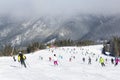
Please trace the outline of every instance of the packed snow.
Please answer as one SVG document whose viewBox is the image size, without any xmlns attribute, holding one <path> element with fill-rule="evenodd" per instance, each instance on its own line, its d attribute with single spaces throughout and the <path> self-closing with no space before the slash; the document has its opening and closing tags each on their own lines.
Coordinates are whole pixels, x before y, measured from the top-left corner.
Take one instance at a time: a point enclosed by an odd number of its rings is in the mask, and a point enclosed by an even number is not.
<svg viewBox="0 0 120 80">
<path fill-rule="evenodd" d="M 49 48 L 47 49 L 34 52 L 35 53 L 25 54 L 25 55 L 27 58 L 25 62 L 26 62 L 27 68 L 24 68 L 24 66 L 20 66 L 22 65 L 17 61 L 15 62 L 12 57 L 0 57 L 0 79 L 3 80 L 119 80 L 120 78 L 120 64 L 116 65 L 118 66 L 113 66 L 115 65 L 111 63 L 111 58 L 113 57 L 103 55 L 102 56 L 101 51 L 103 47 L 102 45 L 94 45 L 94 46 L 76 47 L 77 46 L 69 47 L 57 47 Z M 105 67 L 102 67 L 100 63 L 99 62 L 99 57 L 103 57 L 105 60 Z M 53 64 L 53 56 L 55 53 L 57 56 L 58 61 L 58 65 L 54 66 L 56 65 Z M 89 56 L 91 59 L 91 64 L 88 64 L 88 60 Z M 83 57 L 85 58 L 85 62 L 82 61 Z M 49 57 L 51 57 L 52 59 L 51 61 L 49 61 Z M 14 57 L 17 59 L 17 56 Z M 70 60 L 71 57 L 71 62 Z"/>
</svg>

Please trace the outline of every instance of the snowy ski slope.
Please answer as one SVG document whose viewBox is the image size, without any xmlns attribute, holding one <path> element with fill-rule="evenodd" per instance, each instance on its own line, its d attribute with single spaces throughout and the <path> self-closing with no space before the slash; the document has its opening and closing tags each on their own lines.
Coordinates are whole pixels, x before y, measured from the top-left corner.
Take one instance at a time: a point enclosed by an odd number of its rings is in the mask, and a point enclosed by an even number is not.
<svg viewBox="0 0 120 80">
<path fill-rule="evenodd" d="M 15 63 L 12 58 L 13 57 L 0 57 L 0 80 L 119 80 L 120 78 L 120 64 L 117 65 L 119 66 L 114 67 L 114 66 L 110 61 L 111 57 L 102 55 L 101 52 L 103 46 L 101 45 L 93 45 L 95 46 L 77 47 L 64 47 L 52 48 L 38 51 L 34 52 L 36 53 L 26 54 L 27 58 L 26 62 L 27 68 L 24 68 L 24 67 L 20 65 L 20 63 L 16 61 Z M 59 64 L 58 66 L 54 66 L 53 63 L 53 61 L 49 61 L 49 57 L 52 57 L 53 59 L 53 54 L 56 54 L 58 59 Z M 100 57 L 102 57 L 101 56 L 108 60 L 105 62 L 106 66 L 104 67 L 101 66 L 98 59 L 98 61 L 95 60 Z M 92 59 L 92 64 L 88 64 L 88 57 L 91 57 Z M 72 57 L 72 60 L 73 61 L 69 62 L 69 58 Z M 85 62 L 82 61 L 82 58 L 85 57 Z M 43 57 L 43 60 L 40 58 Z M 16 58 L 18 57 L 16 56 L 15 56 Z M 75 58 L 75 59 L 73 58 L 74 56 Z"/>
</svg>

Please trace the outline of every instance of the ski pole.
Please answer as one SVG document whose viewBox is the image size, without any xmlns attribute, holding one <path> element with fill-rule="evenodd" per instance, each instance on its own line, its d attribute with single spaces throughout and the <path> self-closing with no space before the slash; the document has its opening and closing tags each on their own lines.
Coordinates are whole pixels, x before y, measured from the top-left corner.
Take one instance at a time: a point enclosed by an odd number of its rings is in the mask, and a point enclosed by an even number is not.
<svg viewBox="0 0 120 80">
<path fill-rule="evenodd" d="M 28 67 L 30 67 L 29 63 L 26 61 L 24 62 L 26 63 Z"/>
</svg>

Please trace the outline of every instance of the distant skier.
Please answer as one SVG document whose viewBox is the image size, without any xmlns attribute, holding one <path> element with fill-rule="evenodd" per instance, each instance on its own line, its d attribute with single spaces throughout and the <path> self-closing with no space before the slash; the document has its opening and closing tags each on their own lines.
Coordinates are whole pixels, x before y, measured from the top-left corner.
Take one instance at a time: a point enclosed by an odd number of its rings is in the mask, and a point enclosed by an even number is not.
<svg viewBox="0 0 120 80">
<path fill-rule="evenodd" d="M 83 62 L 85 62 L 85 58 L 83 57 L 82 61 L 83 59 Z"/>
<path fill-rule="evenodd" d="M 75 56 L 73 56 L 73 59 L 75 59 Z"/>
<path fill-rule="evenodd" d="M 98 60 L 98 58 L 96 58 L 96 63 Z"/>
<path fill-rule="evenodd" d="M 61 55 L 58 56 L 60 57 L 58 58 L 63 59 L 63 56 Z"/>
<path fill-rule="evenodd" d="M 115 59 L 111 58 L 111 63 L 114 64 L 114 60 Z"/>
<path fill-rule="evenodd" d="M 14 61 L 15 63 L 16 61 L 16 59 L 14 55 L 12 54 L 14 53 L 9 54 L 11 55 Z"/>
<path fill-rule="evenodd" d="M 55 50 L 50 51 L 53 53 L 54 51 Z"/>
<path fill-rule="evenodd" d="M 13 60 L 16 62 L 15 56 L 13 56 Z"/>
<path fill-rule="evenodd" d="M 70 56 L 69 61 L 70 63 L 72 59 L 72 58 Z"/>
<path fill-rule="evenodd" d="M 26 56 L 23 55 L 22 52 L 19 52 L 18 58 L 18 62 L 20 62 L 22 66 L 23 64 L 26 69 L 25 59 L 26 61 Z"/>
<path fill-rule="evenodd" d="M 91 58 L 89 56 L 88 60 L 88 64 L 91 64 Z"/>
<path fill-rule="evenodd" d="M 40 58 L 38 59 L 43 60 L 43 57 L 41 56 L 38 57 Z"/>
<path fill-rule="evenodd" d="M 108 60 L 107 57 L 105 60 L 105 61 L 107 65 Z"/>
<path fill-rule="evenodd" d="M 53 58 L 49 57 L 49 61 L 53 60 L 51 59 Z"/>
<path fill-rule="evenodd" d="M 55 53 L 53 59 L 54 61 L 54 65 L 58 65 L 58 61 Z"/>
<path fill-rule="evenodd" d="M 105 62 L 104 58 L 100 57 L 99 62 L 100 62 L 102 67 L 106 65 L 105 64 L 104 62 Z"/>
<path fill-rule="evenodd" d="M 119 61 L 119 60 L 116 56 L 115 61 L 115 66 L 117 66 Z"/>
</svg>

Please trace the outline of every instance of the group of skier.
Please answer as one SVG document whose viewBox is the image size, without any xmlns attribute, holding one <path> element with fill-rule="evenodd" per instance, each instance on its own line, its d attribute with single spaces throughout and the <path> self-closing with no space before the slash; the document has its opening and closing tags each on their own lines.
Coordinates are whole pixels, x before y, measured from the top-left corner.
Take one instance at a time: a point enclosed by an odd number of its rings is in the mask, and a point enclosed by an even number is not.
<svg viewBox="0 0 120 80">
<path fill-rule="evenodd" d="M 114 58 L 116 59 L 111 58 L 111 64 L 114 64 L 112 65 L 117 66 L 120 61 L 120 59 L 116 57 Z M 103 68 L 105 66 L 105 62 L 107 62 L 107 59 L 105 59 L 102 57 L 100 57 L 99 60 L 99 62 Z M 89 56 L 88 60 L 88 64 L 91 64 L 91 58 Z M 85 57 L 84 58 L 83 56 L 82 61 L 85 62 Z M 98 60 L 99 59 L 96 59 L 96 63 Z"/>
<path fill-rule="evenodd" d="M 98 57 L 94 53 L 92 53 L 93 55 L 91 55 L 91 57 L 89 56 L 88 55 L 90 55 L 89 52 L 86 51 L 85 53 L 83 52 L 83 54 L 82 55 L 84 55 L 84 57 L 82 58 L 83 62 L 86 62 L 87 61 L 88 62 L 88 64 L 92 64 L 92 59 L 93 59 L 93 57 L 95 57 L 96 56 L 96 60 L 95 61 L 100 63 L 102 67 L 105 67 L 108 61 L 110 61 L 112 65 L 113 64 L 114 66 L 117 66 L 120 61 L 120 59 L 116 57 L 115 58 L 111 58 L 111 60 L 110 59 L 108 59 L 107 58 L 105 59 L 104 57 L 102 57 L 99 54 Z M 76 56 L 75 55 L 73 56 L 74 53 L 76 53 L 76 52 L 74 52 L 75 51 L 75 49 L 73 51 L 71 51 L 71 54 L 73 52 L 72 56 L 68 59 L 69 62 L 72 62 L 75 59 Z M 58 66 L 58 63 L 56 58 L 58 58 L 56 57 L 56 54 L 54 55 L 55 58 L 53 58 L 53 59 L 55 62 L 54 62 L 54 65 L 56 65 L 56 61 Z M 52 59 L 50 56 L 49 59 L 51 61 Z M 85 56 L 88 56 L 88 58 L 85 58 Z M 65 51 L 65 49 L 63 49 Z M 69 48 L 68 50 L 70 50 Z M 87 55 L 87 54 L 89 54 Z M 87 60 L 86 60 L 87 59 Z"/>
<path fill-rule="evenodd" d="M 26 69 L 27 65 L 26 67 L 26 63 L 25 59 L 26 61 L 26 56 L 20 51 L 18 55 L 18 62 L 20 62 L 20 64 L 24 66 Z M 54 54 L 53 51 L 52 49 L 52 51 L 53 57 L 48 57 L 49 61 L 53 61 L 53 63 L 55 66 L 58 65 L 58 58 L 64 59 L 63 58 L 63 56 L 59 55 L 59 58 L 58 55 Z M 104 57 L 99 57 L 97 58 L 96 59 L 96 63 L 99 59 L 99 62 L 103 68 L 105 66 L 105 62 L 107 62 L 107 59 L 102 58 Z M 116 57 L 115 59 L 113 58 L 111 58 L 111 63 L 115 65 L 116 66 L 117 66 L 120 60 L 118 60 L 120 59 Z M 88 64 L 92 64 L 92 58 L 90 56 L 86 59 L 88 59 L 87 61 L 84 56 L 82 59 L 83 63 L 84 62 L 88 61 Z M 71 56 L 69 59 L 69 63 L 70 62 L 74 59 L 75 59 L 75 56 Z M 43 60 L 43 57 L 40 56 L 39 58 L 42 60 Z M 15 57 L 13 57 L 14 61 L 16 61 Z"/>
</svg>

